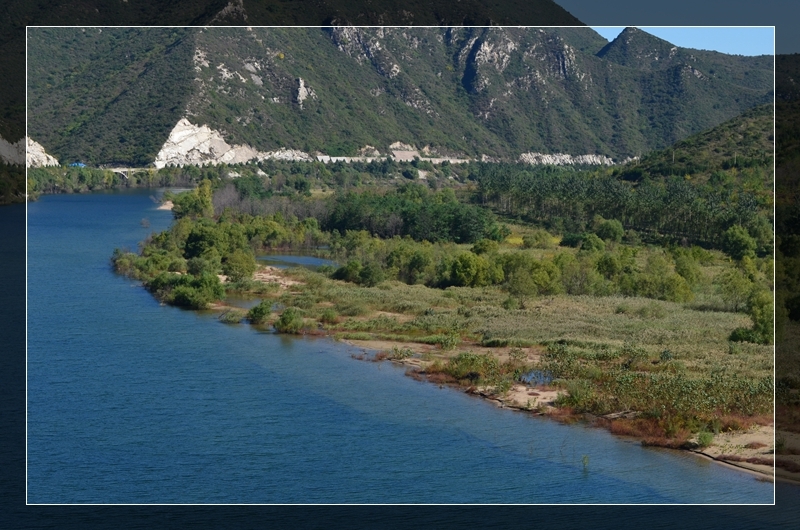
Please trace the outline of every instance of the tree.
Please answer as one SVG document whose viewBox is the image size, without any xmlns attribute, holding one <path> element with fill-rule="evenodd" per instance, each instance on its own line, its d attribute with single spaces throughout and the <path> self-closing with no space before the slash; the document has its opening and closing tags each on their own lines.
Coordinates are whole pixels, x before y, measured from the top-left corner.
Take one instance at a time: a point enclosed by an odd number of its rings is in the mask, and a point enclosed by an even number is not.
<svg viewBox="0 0 800 530">
<path fill-rule="evenodd" d="M 625 232 L 621 222 L 615 219 L 605 220 L 600 223 L 596 231 L 597 236 L 604 240 L 609 241 L 620 242 Z"/>
<path fill-rule="evenodd" d="M 723 250 L 733 258 L 740 261 L 744 256 L 754 257 L 757 244 L 754 238 L 748 232 L 745 228 L 740 225 L 733 225 L 723 235 Z"/>
<path fill-rule="evenodd" d="M 241 250 L 236 250 L 226 260 L 222 267 L 224 272 L 230 281 L 235 282 L 250 278 L 256 270 L 256 263 L 255 256 L 251 253 Z"/>
</svg>

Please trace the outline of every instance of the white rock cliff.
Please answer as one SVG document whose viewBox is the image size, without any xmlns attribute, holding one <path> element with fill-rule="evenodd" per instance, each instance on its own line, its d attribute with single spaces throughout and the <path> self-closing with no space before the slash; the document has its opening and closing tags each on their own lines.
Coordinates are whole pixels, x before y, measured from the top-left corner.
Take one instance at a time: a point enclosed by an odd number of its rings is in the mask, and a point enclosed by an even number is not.
<svg viewBox="0 0 800 530">
<path fill-rule="evenodd" d="M 8 164 L 15 164 L 22 165 L 25 160 L 25 143 L 23 138 L 12 144 L 0 136 L 0 159 Z"/>
<path fill-rule="evenodd" d="M 589 154 L 573 156 L 568 154 L 561 154 L 523 153 L 519 159 L 521 162 L 535 165 L 614 165 L 614 161 L 610 158 L 600 155 Z"/>
<path fill-rule="evenodd" d="M 27 167 L 31 168 L 35 168 L 49 166 L 58 166 L 59 164 L 57 159 L 47 153 L 42 145 L 27 137 L 27 152 L 25 158 Z M 22 139 L 18 142 L 18 143 L 22 143 Z"/>
<path fill-rule="evenodd" d="M 169 137 L 157 155 L 154 164 L 159 169 L 171 164 L 176 166 L 193 165 L 203 165 L 223 163 L 233 164 L 244 163 L 255 160 L 275 159 L 286 160 L 311 160 L 310 156 L 302 151 L 283 149 L 267 152 L 262 152 L 248 145 L 229 145 L 218 131 L 212 129 L 206 125 L 196 126 L 183 117 L 176 125 L 171 132 Z"/>
</svg>

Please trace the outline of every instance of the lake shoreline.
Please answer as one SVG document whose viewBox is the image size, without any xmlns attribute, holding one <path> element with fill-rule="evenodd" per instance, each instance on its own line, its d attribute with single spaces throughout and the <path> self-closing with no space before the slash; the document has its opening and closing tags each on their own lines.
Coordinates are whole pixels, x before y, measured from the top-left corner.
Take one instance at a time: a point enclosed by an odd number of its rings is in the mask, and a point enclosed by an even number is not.
<svg viewBox="0 0 800 530">
<path fill-rule="evenodd" d="M 416 379 L 460 390 L 494 403 L 498 407 L 546 417 L 564 423 L 583 422 L 595 427 L 604 428 L 615 435 L 640 441 L 643 445 L 689 452 L 729 467 L 771 482 L 776 480 L 777 470 L 774 466 L 774 448 L 770 453 L 764 453 L 775 446 L 774 424 L 763 425 L 756 423 L 741 431 L 718 433 L 709 445 L 700 447 L 695 437 L 683 440 L 626 435 L 636 424 L 640 415 L 637 411 L 616 412 L 602 416 L 574 412 L 570 409 L 555 407 L 555 401 L 565 390 L 544 385 L 529 385 L 516 382 L 505 393 L 495 393 L 491 387 L 470 386 L 466 388 L 458 382 L 443 377 L 441 373 L 430 373 L 426 370 L 435 362 L 448 359 L 446 353 L 440 346 L 392 339 L 360 340 L 328 328 L 318 321 L 315 329 L 305 328 L 301 334 L 328 337 L 362 350 L 362 354 L 351 356 L 356 359 L 379 362 L 387 360 L 407 368 L 406 374 Z M 255 281 L 275 283 L 281 291 L 288 291 L 294 286 L 303 283 L 289 277 L 282 269 L 266 266 L 259 269 L 254 276 Z M 461 340 L 453 350 L 478 352 L 507 360 L 511 349 L 507 347 L 489 347 Z M 405 315 L 374 311 L 358 318 L 365 319 L 380 317 L 403 319 Z M 782 470 L 781 479 L 790 482 L 800 484 L 800 474 Z M 216 302 L 211 309 L 222 312 L 242 309 Z M 529 348 L 527 360 L 538 361 L 538 354 L 530 352 L 536 348 Z M 272 312 L 268 322 L 274 322 L 279 315 Z M 403 358 L 397 358 L 397 351 L 405 351 Z"/>
<path fill-rule="evenodd" d="M 414 372 L 405 372 L 416 379 L 462 391 L 493 403 L 498 407 L 549 418 L 564 423 L 582 422 L 593 427 L 609 429 L 608 419 L 627 419 L 624 414 L 614 413 L 599 417 L 584 413 L 566 412 L 554 406 L 553 401 L 562 391 L 518 384 L 513 386 L 505 396 L 496 394 L 484 388 L 465 388 L 457 383 L 443 383 L 430 380 L 423 370 L 419 370 L 419 364 L 407 359 L 390 361 L 410 368 Z M 668 444 L 646 443 L 638 437 L 614 434 L 623 439 L 635 440 L 648 446 L 687 452 L 730 468 L 770 482 L 777 480 L 800 485 L 800 474 L 787 471 L 779 474 L 776 466 L 743 461 L 749 458 L 758 459 L 754 452 L 758 447 L 748 450 L 743 443 L 733 443 L 742 438 L 746 438 L 751 443 L 768 445 L 773 439 L 775 434 L 773 425 L 763 426 L 759 425 L 743 432 L 728 433 L 723 444 L 717 441 L 702 449 L 689 446 L 678 447 Z M 538 409 L 529 403 L 522 404 L 518 397 L 532 392 L 537 394 L 538 403 L 545 406 Z M 736 447 L 741 461 L 732 460 L 719 450 L 727 447 Z M 342 340 L 347 344 L 368 351 L 363 341 Z M 353 356 L 360 360 L 375 360 L 362 356 Z"/>
</svg>

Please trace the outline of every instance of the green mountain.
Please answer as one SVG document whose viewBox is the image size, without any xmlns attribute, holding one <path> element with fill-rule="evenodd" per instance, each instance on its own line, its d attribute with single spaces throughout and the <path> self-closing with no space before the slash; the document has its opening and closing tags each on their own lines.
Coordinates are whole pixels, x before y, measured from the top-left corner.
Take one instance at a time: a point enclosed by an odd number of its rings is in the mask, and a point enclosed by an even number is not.
<svg viewBox="0 0 800 530">
<path fill-rule="evenodd" d="M 515 160 L 524 152 L 595 154 L 621 159 L 662 148 L 772 100 L 772 57 L 740 57 L 678 48 L 638 30 L 627 30 L 610 44 L 589 28 L 353 28 L 239 28 L 142 29 L 122 28 L 39 28 L 29 32 L 29 134 L 60 160 L 141 165 L 151 162 L 179 118 L 220 131 L 230 144 L 247 144 L 264 151 L 283 147 L 349 156 L 368 144 L 384 152 L 396 141 L 447 153 Z"/>
<path fill-rule="evenodd" d="M 5 80 L 0 85 L 0 137 L 13 143 L 23 136 L 25 131 L 25 50 L 26 26 L 150 26 L 259 25 L 297 25 L 320 26 L 333 24 L 388 25 L 487 25 L 510 24 L 543 25 L 584 25 L 551 0 L 508 0 L 495 4 L 487 4 L 478 0 L 462 0 L 455 2 L 448 0 L 373 0 L 361 3 L 344 0 L 119 0 L 110 1 L 88 0 L 27 0 L 8 3 L 0 22 L 0 72 Z"/>
<path fill-rule="evenodd" d="M 637 161 L 630 162 L 620 171 L 633 175 L 669 176 L 673 175 L 690 176 L 694 182 L 704 182 L 715 172 L 736 168 L 761 167 L 771 169 L 773 163 L 774 143 L 774 105 L 766 104 L 751 109 L 736 117 L 708 130 L 698 133 L 678 142 L 669 148 L 650 153 Z M 770 182 L 766 188 L 772 187 Z"/>
</svg>

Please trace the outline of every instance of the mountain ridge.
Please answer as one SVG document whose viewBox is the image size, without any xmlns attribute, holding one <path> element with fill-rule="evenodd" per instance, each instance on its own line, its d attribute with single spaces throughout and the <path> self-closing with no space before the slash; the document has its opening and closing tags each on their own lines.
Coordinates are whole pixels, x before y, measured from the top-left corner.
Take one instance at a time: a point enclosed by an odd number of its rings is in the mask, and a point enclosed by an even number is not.
<svg viewBox="0 0 800 530">
<path fill-rule="evenodd" d="M 247 145 L 262 152 L 286 148 L 337 156 L 352 155 L 367 144 L 384 150 L 395 141 L 433 148 L 443 154 L 515 160 L 524 152 L 603 156 L 619 160 L 666 146 L 772 99 L 771 61 L 677 48 L 670 64 L 629 66 L 621 53 L 611 54 L 613 42 L 594 50 L 605 40 L 588 28 L 360 28 L 347 26 L 320 28 L 213 28 L 154 30 L 87 30 L 81 36 L 62 28 L 50 28 L 31 38 L 31 136 L 60 160 L 80 159 L 90 163 L 150 164 L 180 118 L 218 130 L 229 144 Z M 71 43 L 53 67 L 53 42 Z M 100 103 L 92 106 L 85 95 L 91 92 Z M 114 61 L 97 50 L 108 50 Z"/>
</svg>

